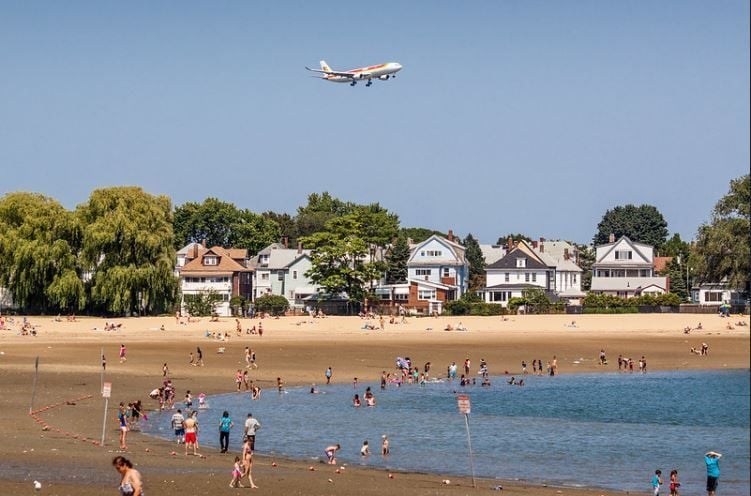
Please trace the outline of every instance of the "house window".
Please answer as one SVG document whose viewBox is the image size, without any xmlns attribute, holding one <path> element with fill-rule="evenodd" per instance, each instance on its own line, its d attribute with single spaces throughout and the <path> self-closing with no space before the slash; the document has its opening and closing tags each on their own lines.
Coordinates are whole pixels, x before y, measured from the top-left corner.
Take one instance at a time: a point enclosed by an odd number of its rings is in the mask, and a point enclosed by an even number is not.
<svg viewBox="0 0 751 496">
<path fill-rule="evenodd" d="M 421 257 L 424 257 L 425 255 L 425 251 L 421 251 L 420 254 Z"/>
<path fill-rule="evenodd" d="M 519 268 L 525 268 L 526 266 L 526 258 L 517 258 L 516 263 L 516 267 Z"/>
<path fill-rule="evenodd" d="M 438 250 L 429 250 L 424 253 L 426 253 L 428 257 L 438 257 L 442 256 L 442 251 Z"/>
<path fill-rule="evenodd" d="M 261 276 L 261 280 L 268 281 L 269 279 L 269 273 L 262 273 Z"/>
<path fill-rule="evenodd" d="M 504 278 L 505 282 L 509 282 L 510 280 L 510 275 L 507 271 L 504 275 Z"/>
<path fill-rule="evenodd" d="M 707 302 L 722 302 L 722 292 L 720 291 L 706 291 L 704 294 L 704 301 Z"/>
<path fill-rule="evenodd" d="M 421 301 L 430 300 L 434 300 L 435 298 L 435 290 L 419 290 L 418 293 L 418 300 L 423 300 Z"/>
<path fill-rule="evenodd" d="M 388 293 L 381 293 L 380 295 L 380 299 L 383 300 L 389 300 L 390 298 L 390 294 Z"/>
<path fill-rule="evenodd" d="M 537 274 L 532 272 L 531 277 L 532 282 L 536 282 L 537 278 L 536 276 Z"/>
<path fill-rule="evenodd" d="M 446 268 L 443 268 L 443 277 L 445 278 L 450 277 L 450 270 L 448 267 L 444 267 Z"/>
<path fill-rule="evenodd" d="M 408 300 L 408 294 L 394 294 L 394 300 L 400 300 L 404 301 Z"/>
<path fill-rule="evenodd" d="M 203 264 L 209 266 L 213 266 L 218 264 L 218 257 L 214 256 L 205 256 L 203 260 Z"/>
<path fill-rule="evenodd" d="M 426 275 L 428 276 L 431 275 L 432 269 L 416 269 L 416 274 L 417 276 Z"/>
<path fill-rule="evenodd" d="M 293 272 L 293 279 L 297 279 L 297 272 L 295 269 Z"/>
<path fill-rule="evenodd" d="M 615 253 L 615 259 L 618 260 L 631 260 L 632 258 L 632 251 L 630 250 L 617 250 Z"/>
<path fill-rule="evenodd" d="M 264 264 L 268 264 L 269 260 L 269 255 L 267 254 L 262 254 L 264 255 L 260 255 L 260 263 Z"/>
<path fill-rule="evenodd" d="M 529 273 L 525 273 L 525 282 L 529 282 L 530 280 L 530 275 Z"/>
<path fill-rule="evenodd" d="M 578 275 L 574 274 L 572 276 L 572 283 L 575 284 L 577 283 L 577 276 Z"/>
<path fill-rule="evenodd" d="M 284 279 L 284 272 L 282 271 L 277 271 L 278 281 L 283 281 Z"/>
</svg>

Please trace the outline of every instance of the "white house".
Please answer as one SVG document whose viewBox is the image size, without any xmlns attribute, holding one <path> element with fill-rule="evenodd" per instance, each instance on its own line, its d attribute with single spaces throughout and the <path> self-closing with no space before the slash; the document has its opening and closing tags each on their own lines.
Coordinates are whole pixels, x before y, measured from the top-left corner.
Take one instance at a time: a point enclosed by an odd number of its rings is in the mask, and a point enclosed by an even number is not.
<svg viewBox="0 0 751 496">
<path fill-rule="evenodd" d="M 252 262 L 255 272 L 255 298 L 270 294 L 285 296 L 290 303 L 290 307 L 299 309 L 304 307 L 304 299 L 318 292 L 319 286 L 315 285 L 305 274 L 311 267 L 311 250 L 303 249 L 299 243 L 297 249 L 290 249 L 279 243 L 273 243 L 259 252 Z"/>
<path fill-rule="evenodd" d="M 176 266 L 181 292 L 181 311 L 186 312 L 185 297 L 191 295 L 195 295 L 211 291 L 217 294 L 221 300 L 215 305 L 215 313 L 221 316 L 231 316 L 230 300 L 234 296 L 241 296 L 249 302 L 252 297 L 253 269 L 249 267 L 247 250 L 243 249 L 215 247 L 207 248 L 197 243 L 192 243 L 178 251 Z"/>
<path fill-rule="evenodd" d="M 661 294 L 669 292 L 669 281 L 667 277 L 656 276 L 654 272 L 654 250 L 652 246 L 631 241 L 628 237 L 623 236 L 618 240 L 611 234 L 609 244 L 596 246 L 596 260 L 592 268 L 592 274 L 591 291 L 595 293 L 616 295 L 624 298 L 628 298 L 648 293 L 653 294 Z"/>
<path fill-rule="evenodd" d="M 743 291 L 729 287 L 726 282 L 720 282 L 718 283 L 703 283 L 696 285 L 691 288 L 691 296 L 692 302 L 707 306 L 724 304 L 737 305 L 746 305 L 747 300 L 744 296 Z"/>
<path fill-rule="evenodd" d="M 574 247 L 566 242 L 549 242 L 554 245 L 552 254 L 547 252 L 545 240 L 541 238 L 540 242 L 529 242 L 522 240 L 515 243 L 509 241 L 506 255 L 499 260 L 486 266 L 486 286 L 479 293 L 487 303 L 497 303 L 506 306 L 510 298 L 523 296 L 525 291 L 536 288 L 544 290 L 552 300 L 563 298 L 576 305 L 584 295 L 581 290 L 581 270 L 572 259 L 575 255 Z"/>
<path fill-rule="evenodd" d="M 466 259 L 464 246 L 454 241 L 453 232 L 449 230 L 447 239 L 436 234 L 419 243 L 410 245 L 410 256 L 407 263 L 408 274 L 406 283 L 389 285 L 381 284 L 375 288 L 375 293 L 379 296 L 380 304 L 401 305 L 411 310 L 423 313 L 441 313 L 445 302 L 458 299 L 468 290 L 469 276 L 469 265 Z"/>
<path fill-rule="evenodd" d="M 555 284 L 555 272 L 554 267 L 550 267 L 532 248 L 526 241 L 522 240 L 512 247 L 503 258 L 486 266 L 486 287 L 478 292 L 487 303 L 498 303 L 505 307 L 510 299 L 514 297 L 522 297 L 525 291 L 531 289 L 541 289 L 550 295 L 554 294 Z"/>
</svg>

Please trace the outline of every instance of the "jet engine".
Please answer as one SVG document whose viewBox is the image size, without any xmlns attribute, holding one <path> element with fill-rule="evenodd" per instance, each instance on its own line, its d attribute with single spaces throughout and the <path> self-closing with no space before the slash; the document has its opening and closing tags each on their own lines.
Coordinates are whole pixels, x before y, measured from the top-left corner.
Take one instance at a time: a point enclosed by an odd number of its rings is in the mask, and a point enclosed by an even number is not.
<svg viewBox="0 0 751 496">
<path fill-rule="evenodd" d="M 378 79 L 383 80 L 384 80 L 384 81 L 389 79 L 390 77 L 390 75 L 382 75 L 378 77 Z"/>
</svg>

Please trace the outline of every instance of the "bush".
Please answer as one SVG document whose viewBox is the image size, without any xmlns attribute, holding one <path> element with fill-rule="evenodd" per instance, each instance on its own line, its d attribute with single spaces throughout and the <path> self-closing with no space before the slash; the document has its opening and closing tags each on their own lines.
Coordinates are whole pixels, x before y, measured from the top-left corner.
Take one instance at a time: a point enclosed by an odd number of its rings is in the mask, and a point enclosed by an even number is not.
<svg viewBox="0 0 751 496">
<path fill-rule="evenodd" d="M 255 308 L 257 312 L 264 312 L 269 313 L 274 316 L 279 316 L 284 315 L 289 308 L 289 301 L 284 296 L 278 295 L 265 295 L 256 299 L 255 304 Z"/>
<path fill-rule="evenodd" d="M 456 316 L 466 315 L 479 316 L 486 316 L 505 315 L 508 311 L 499 304 L 485 303 L 481 302 L 477 303 L 471 303 L 461 300 L 457 300 L 455 301 L 447 302 L 444 306 L 444 311 L 447 315 Z"/>
<path fill-rule="evenodd" d="M 184 296 L 185 307 L 188 313 L 192 316 L 208 316 L 214 313 L 216 303 L 220 302 L 222 297 L 213 290 L 208 290 L 193 294 L 188 294 Z"/>
<path fill-rule="evenodd" d="M 230 308 L 232 309 L 233 315 L 238 316 L 243 316 L 247 307 L 247 301 L 244 297 L 237 295 L 239 296 L 233 296 L 230 300 Z"/>
<path fill-rule="evenodd" d="M 612 307 L 608 308 L 602 307 L 583 307 L 582 312 L 584 314 L 618 314 L 639 313 L 639 309 L 633 305 L 628 307 Z"/>
</svg>

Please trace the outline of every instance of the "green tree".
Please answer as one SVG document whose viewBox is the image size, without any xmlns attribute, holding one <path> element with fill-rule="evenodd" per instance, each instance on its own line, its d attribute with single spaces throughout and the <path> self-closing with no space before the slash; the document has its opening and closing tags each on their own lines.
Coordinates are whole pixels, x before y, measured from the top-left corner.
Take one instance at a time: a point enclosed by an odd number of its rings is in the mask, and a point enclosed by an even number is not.
<svg viewBox="0 0 751 496">
<path fill-rule="evenodd" d="M 324 230 L 326 225 L 331 219 L 351 213 L 356 205 L 349 202 L 345 202 L 334 197 L 327 192 L 320 193 L 311 193 L 308 197 L 308 204 L 298 208 L 295 220 L 298 236 L 304 237 Z"/>
<path fill-rule="evenodd" d="M 689 255 L 690 249 L 689 244 L 683 241 L 679 233 L 674 233 L 672 237 L 665 242 L 659 250 L 659 255 L 663 256 L 679 258 L 680 260 L 685 262 Z"/>
<path fill-rule="evenodd" d="M 159 313 L 171 310 L 175 302 L 177 293 L 177 281 L 174 275 L 175 253 L 173 246 L 172 213 L 170 199 L 165 196 L 153 196 L 136 187 L 116 187 L 95 190 L 91 194 L 88 201 L 78 207 L 76 213 L 83 230 L 81 258 L 84 267 L 92 275 L 90 283 L 92 300 L 107 311 L 115 314 L 128 315 L 138 312 Z"/>
<path fill-rule="evenodd" d="M 731 181 L 729 192 L 719 200 L 713 210 L 711 223 L 700 225 L 694 251 L 691 255 L 689 263 L 695 274 L 698 282 L 715 282 L 726 281 L 731 288 L 737 288 L 749 292 L 749 278 L 750 264 L 749 239 L 751 235 L 749 221 L 751 198 L 749 174 Z"/>
<path fill-rule="evenodd" d="M 268 216 L 256 214 L 246 209 L 239 209 L 234 204 L 221 201 L 215 198 L 208 198 L 202 203 L 188 202 L 176 208 L 174 214 L 173 226 L 175 235 L 175 247 L 179 248 L 191 242 L 206 242 L 207 246 L 214 246 L 244 248 L 255 254 L 269 244 L 279 239 L 280 229 L 274 219 Z"/>
<path fill-rule="evenodd" d="M 502 246 L 507 244 L 509 237 L 513 241 L 519 241 L 523 240 L 528 242 L 532 242 L 532 238 L 524 234 L 520 233 L 510 233 L 504 236 L 499 236 L 498 240 L 497 240 L 496 244 Z"/>
<path fill-rule="evenodd" d="M 530 312 L 539 313 L 543 313 L 548 312 L 551 306 L 551 302 L 544 290 L 540 288 L 534 288 L 523 291 L 523 296 L 526 301 L 526 305 L 530 306 Z"/>
<path fill-rule="evenodd" d="M 255 302 L 255 308 L 257 312 L 264 312 L 269 313 L 274 316 L 279 316 L 284 315 L 289 308 L 289 301 L 284 296 L 278 295 L 264 295 L 257 298 Z"/>
<path fill-rule="evenodd" d="M 83 309 L 86 302 L 84 286 L 80 277 L 76 254 L 80 246 L 81 230 L 74 216 L 54 199 L 38 194 L 18 192 L 9 194 L 0 199 L 0 285 L 8 289 L 16 305 L 23 309 L 32 311 L 65 310 L 75 311 Z"/>
<path fill-rule="evenodd" d="M 403 283 L 407 281 L 408 273 L 407 263 L 410 256 L 410 249 L 405 236 L 399 236 L 387 255 L 386 260 L 387 266 L 385 279 L 387 284 Z"/>
<path fill-rule="evenodd" d="M 403 236 L 408 239 L 411 239 L 413 243 L 419 243 L 427 239 L 433 235 L 437 235 L 446 238 L 447 234 L 440 231 L 435 230 L 427 228 L 417 227 L 411 227 L 407 228 L 401 228 L 399 235 Z"/>
<path fill-rule="evenodd" d="M 464 240 L 465 251 L 465 255 L 469 265 L 469 285 L 470 293 L 485 286 L 486 275 L 485 270 L 486 263 L 479 244 L 470 232 Z"/>
<path fill-rule="evenodd" d="M 688 293 L 686 277 L 684 266 L 685 262 L 683 264 L 680 262 L 678 256 L 668 263 L 665 269 L 660 275 L 667 276 L 670 282 L 670 292 L 676 294 L 681 300 L 686 301 L 688 298 Z"/>
<path fill-rule="evenodd" d="M 577 244 L 576 246 L 578 257 L 577 265 L 582 269 L 581 284 L 581 288 L 584 292 L 589 291 L 591 287 L 592 271 L 592 267 L 596 260 L 596 252 L 594 248 L 590 246 Z"/>
<path fill-rule="evenodd" d="M 312 267 L 306 274 L 315 283 L 321 285 L 330 295 L 346 294 L 350 301 L 363 301 L 367 293 L 366 286 L 379 279 L 386 269 L 386 263 L 373 259 L 370 244 L 366 241 L 367 231 L 362 224 L 363 218 L 356 213 L 332 219 L 326 226 L 326 230 L 303 238 L 302 242 L 313 249 L 311 260 Z"/>
<path fill-rule="evenodd" d="M 280 237 L 286 237 L 289 241 L 289 242 L 294 244 L 297 240 L 299 236 L 295 219 L 290 215 L 286 213 L 279 213 L 271 211 L 266 211 L 261 214 L 263 217 L 275 222 L 279 227 L 279 233 Z"/>
<path fill-rule="evenodd" d="M 633 241 L 650 245 L 658 249 L 662 246 L 668 236 L 667 223 L 662 215 L 656 207 L 649 205 L 636 206 L 631 203 L 624 206 L 619 206 L 607 211 L 598 225 L 596 233 L 592 239 L 595 246 L 608 243 L 610 234 L 614 234 L 617 240 L 622 236 L 626 236 Z"/>
</svg>

